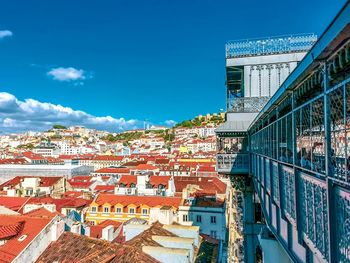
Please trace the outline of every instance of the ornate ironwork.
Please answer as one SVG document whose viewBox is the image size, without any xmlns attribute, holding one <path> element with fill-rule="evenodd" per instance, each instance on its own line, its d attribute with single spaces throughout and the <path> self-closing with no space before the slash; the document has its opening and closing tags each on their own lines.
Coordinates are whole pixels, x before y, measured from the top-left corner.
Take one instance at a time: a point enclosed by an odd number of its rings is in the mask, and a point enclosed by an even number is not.
<svg viewBox="0 0 350 263">
<path fill-rule="evenodd" d="M 299 183 L 300 189 L 301 211 L 305 211 L 305 213 L 301 213 L 301 224 L 302 230 L 306 238 L 306 242 L 311 241 L 316 249 L 323 255 L 325 259 L 328 259 L 328 223 L 328 214 L 326 194 L 326 184 L 305 174 L 301 173 Z"/>
<path fill-rule="evenodd" d="M 237 153 L 235 154 L 217 154 L 217 172 L 227 173 L 234 172 L 241 172 L 245 171 L 247 172 L 249 168 L 249 155 L 246 153 Z"/>
<path fill-rule="evenodd" d="M 337 252 L 338 262 L 350 262 L 350 193 L 338 189 L 337 193 L 335 197 L 336 209 L 336 236 Z"/>
<path fill-rule="evenodd" d="M 266 55 L 287 53 L 298 52 L 305 52 L 309 50 L 314 44 L 317 40 L 317 36 L 314 34 L 301 34 L 299 35 L 280 36 L 258 39 L 249 39 L 243 40 L 229 41 L 226 45 L 226 58 L 232 58 L 253 56 Z"/>
<path fill-rule="evenodd" d="M 272 176 L 273 186 L 272 193 L 274 201 L 279 204 L 280 200 L 280 195 L 279 178 L 278 167 L 278 163 L 276 162 L 272 162 Z"/>
<path fill-rule="evenodd" d="M 243 219 L 244 215 L 244 196 L 243 192 L 245 191 L 246 185 L 246 176 L 231 176 L 232 194 L 232 211 L 235 217 L 231 219 L 232 221 L 232 228 L 231 233 L 232 243 L 236 245 L 233 248 L 234 251 L 231 254 L 231 259 L 233 259 L 233 262 L 243 262 L 244 256 L 244 235 L 243 231 L 244 227 L 244 223 Z"/>
<path fill-rule="evenodd" d="M 281 179 L 282 187 L 282 191 L 283 195 L 282 196 L 284 212 L 289 215 L 289 217 L 295 221 L 295 186 L 294 188 L 295 181 L 295 177 L 294 173 L 292 169 L 287 167 L 282 167 Z"/>
<path fill-rule="evenodd" d="M 231 98 L 228 103 L 228 112 L 249 112 L 253 113 L 260 112 L 261 110 L 271 97 L 234 97 L 236 98 Z"/>
</svg>

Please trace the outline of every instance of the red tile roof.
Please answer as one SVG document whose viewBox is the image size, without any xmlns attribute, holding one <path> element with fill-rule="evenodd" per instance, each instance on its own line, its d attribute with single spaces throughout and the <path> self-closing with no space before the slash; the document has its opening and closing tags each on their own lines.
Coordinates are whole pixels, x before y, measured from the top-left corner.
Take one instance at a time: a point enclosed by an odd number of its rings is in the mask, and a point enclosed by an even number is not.
<svg viewBox="0 0 350 263">
<path fill-rule="evenodd" d="M 16 158 L 12 159 L 0 159 L 0 164 L 22 164 L 29 163 L 23 158 Z"/>
<path fill-rule="evenodd" d="M 198 172 L 208 172 L 215 173 L 216 171 L 214 166 L 200 166 L 197 171 Z"/>
<path fill-rule="evenodd" d="M 97 225 L 91 226 L 90 227 L 90 237 L 97 238 L 101 238 L 102 236 L 102 231 L 105 227 L 109 226 L 113 226 L 114 227 L 114 231 L 116 231 L 121 224 L 123 223 L 111 220 L 106 220 Z"/>
<path fill-rule="evenodd" d="M 93 183 L 93 181 L 91 181 L 93 177 L 89 176 L 74 176 L 74 177 L 68 180 L 69 184 L 74 188 L 85 189 L 89 189 L 89 188 Z"/>
<path fill-rule="evenodd" d="M 1 191 L 4 187 L 13 188 L 18 185 L 21 181 L 22 179 L 29 178 L 39 178 L 40 180 L 40 187 L 48 187 L 52 186 L 56 183 L 61 179 L 64 177 L 52 177 L 26 176 L 17 176 L 12 179 L 0 185 L 0 189 Z"/>
<path fill-rule="evenodd" d="M 170 160 L 168 159 L 163 158 L 165 159 L 162 158 L 162 159 L 157 158 L 155 161 L 155 165 L 156 164 L 160 165 L 169 164 Z"/>
<path fill-rule="evenodd" d="M 23 224 L 20 228 L 19 226 L 14 230 L 12 234 L 16 231 L 19 230 L 15 236 L 10 237 L 6 243 L 0 246 L 0 258 L 2 262 L 12 262 L 28 245 L 46 226 L 52 219 L 32 217 L 28 216 L 18 216 L 0 215 L 0 225 L 3 227 L 8 227 L 19 224 Z M 26 236 L 23 240 L 19 240 L 19 237 L 23 236 L 26 235 Z"/>
<path fill-rule="evenodd" d="M 192 176 L 188 177 L 182 176 L 175 176 L 174 179 L 175 186 L 176 190 L 176 192 L 182 192 L 183 189 L 187 187 L 188 184 L 197 185 L 201 188 L 203 192 L 212 193 L 225 194 L 226 192 L 227 185 L 215 177 L 196 177 Z"/>
<path fill-rule="evenodd" d="M 146 164 L 140 164 L 136 166 L 135 169 L 136 170 L 144 170 L 142 171 L 147 170 L 156 170 L 160 168 L 157 167 L 152 165 Z"/>
<path fill-rule="evenodd" d="M 166 187 L 167 189 L 168 185 L 168 182 L 171 177 L 172 176 L 162 176 L 152 175 L 151 177 L 150 175 L 149 183 L 154 187 L 152 188 L 157 188 L 160 184 Z M 123 175 L 117 184 L 120 185 L 122 184 L 130 188 L 131 184 L 137 184 L 137 175 Z"/>
<path fill-rule="evenodd" d="M 135 175 L 123 175 L 120 180 L 119 179 L 118 185 L 121 185 L 122 184 L 126 186 L 130 186 L 131 184 L 135 184 L 136 186 L 137 182 L 137 176 Z"/>
<path fill-rule="evenodd" d="M 76 263 L 80 262 L 123 263 L 127 262 L 148 263 L 158 263 L 158 261 L 152 257 L 142 252 L 141 248 L 117 244 L 94 238 L 90 238 L 85 236 L 74 234 L 70 232 L 64 232 L 58 240 L 54 242 L 53 241 L 36 262 L 38 263 L 55 262 L 53 261 L 62 262 L 69 262 Z"/>
<path fill-rule="evenodd" d="M 60 214 L 57 212 L 51 212 L 45 208 L 44 207 L 40 207 L 40 208 L 35 209 L 24 214 L 26 216 L 36 217 L 47 218 L 52 218 Z"/>
<path fill-rule="evenodd" d="M 103 192 L 114 193 L 114 190 L 115 186 L 113 185 L 97 185 L 94 190 L 97 192 Z"/>
<path fill-rule="evenodd" d="M 150 176 L 150 180 L 149 182 L 152 186 L 157 188 L 160 185 L 162 185 L 166 187 L 166 188 L 168 187 L 168 183 L 171 178 L 171 176 Z"/>
<path fill-rule="evenodd" d="M 30 198 L 28 197 L 14 197 L 4 196 L 0 196 L 0 205 L 4 206 L 14 211 L 19 211 L 21 207 L 25 205 L 25 203 L 27 203 Z"/>
<path fill-rule="evenodd" d="M 24 225 L 24 221 L 20 221 L 13 224 L 5 225 L 0 225 L 0 239 L 8 239 L 19 234 L 19 232 L 23 229 Z"/>
<path fill-rule="evenodd" d="M 38 154 L 28 151 L 27 152 L 23 152 L 22 155 L 27 158 L 31 160 L 45 160 L 45 159 L 42 155 Z"/>
<path fill-rule="evenodd" d="M 119 156 L 103 155 L 97 155 L 92 158 L 92 160 L 103 161 L 122 161 L 124 158 L 124 156 Z"/>
<path fill-rule="evenodd" d="M 80 198 L 71 198 L 57 199 L 50 197 L 44 197 L 40 198 L 32 198 L 26 203 L 31 204 L 39 204 L 37 205 L 44 204 L 52 204 L 56 205 L 56 211 L 60 213 L 61 213 L 62 208 L 82 208 L 89 205 L 91 202 L 91 200 L 88 200 Z"/>
</svg>

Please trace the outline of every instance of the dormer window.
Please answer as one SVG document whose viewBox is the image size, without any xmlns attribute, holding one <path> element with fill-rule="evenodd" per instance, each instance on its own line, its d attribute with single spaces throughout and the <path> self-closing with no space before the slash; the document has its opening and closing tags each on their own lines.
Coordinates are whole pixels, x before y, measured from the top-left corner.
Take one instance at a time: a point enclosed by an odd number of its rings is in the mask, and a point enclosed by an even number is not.
<svg viewBox="0 0 350 263">
<path fill-rule="evenodd" d="M 152 189 L 153 188 L 151 184 L 149 183 L 147 183 L 146 186 L 147 189 Z"/>
<path fill-rule="evenodd" d="M 103 213 L 109 213 L 109 207 L 104 207 L 103 209 Z"/>
<path fill-rule="evenodd" d="M 96 213 L 97 212 L 97 208 L 98 207 L 94 206 L 92 207 L 91 208 L 91 213 Z"/>
<path fill-rule="evenodd" d="M 135 188 L 137 186 L 133 183 L 131 183 L 130 186 L 131 188 Z"/>
<path fill-rule="evenodd" d="M 129 214 L 135 214 L 135 208 L 129 208 Z"/>
</svg>

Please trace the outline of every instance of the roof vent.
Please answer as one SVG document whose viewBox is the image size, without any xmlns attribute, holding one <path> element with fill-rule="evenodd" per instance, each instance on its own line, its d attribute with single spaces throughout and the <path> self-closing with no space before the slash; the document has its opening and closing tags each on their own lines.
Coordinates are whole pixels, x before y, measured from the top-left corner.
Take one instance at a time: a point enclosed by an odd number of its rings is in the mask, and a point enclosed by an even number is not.
<svg viewBox="0 0 350 263">
<path fill-rule="evenodd" d="M 22 242 L 23 241 L 27 238 L 27 235 L 23 235 L 19 237 L 18 240 L 18 241 Z"/>
</svg>

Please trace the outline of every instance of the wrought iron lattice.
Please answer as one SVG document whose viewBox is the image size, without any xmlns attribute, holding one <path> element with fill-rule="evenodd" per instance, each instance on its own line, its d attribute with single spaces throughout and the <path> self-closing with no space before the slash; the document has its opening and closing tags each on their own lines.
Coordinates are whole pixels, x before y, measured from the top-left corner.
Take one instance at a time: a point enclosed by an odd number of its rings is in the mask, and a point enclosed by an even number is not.
<svg viewBox="0 0 350 263">
<path fill-rule="evenodd" d="M 328 97 L 330 104 L 330 114 L 331 136 L 331 144 L 330 163 L 331 167 L 330 167 L 332 175 L 335 177 L 342 180 L 346 180 L 346 137 L 345 133 L 346 131 L 345 127 L 344 104 L 344 91 L 343 87 L 335 90 L 328 95 Z"/>
<path fill-rule="evenodd" d="M 272 192 L 274 201 L 279 204 L 280 200 L 280 195 L 279 190 L 280 192 L 279 183 L 279 178 L 278 167 L 278 163 L 276 162 L 272 162 L 272 174 L 273 188 Z"/>
<path fill-rule="evenodd" d="M 311 169 L 314 171 L 325 174 L 325 153 L 324 130 L 324 117 L 323 98 L 319 98 L 321 99 L 316 100 L 310 104 L 311 122 L 310 120 L 311 140 L 311 148 L 310 152 L 311 160 Z"/>
<path fill-rule="evenodd" d="M 335 197 L 336 211 L 335 210 L 336 216 L 336 233 L 337 255 L 337 261 L 343 263 L 350 262 L 350 193 L 346 192 L 339 189 Z"/>
<path fill-rule="evenodd" d="M 228 112 L 251 112 L 253 113 L 260 112 L 264 106 L 268 101 L 271 97 L 236 97 L 230 99 L 228 105 Z"/>
<path fill-rule="evenodd" d="M 233 229 L 234 235 L 232 235 L 233 243 L 236 244 L 233 255 L 235 262 L 241 262 L 244 258 L 244 236 L 243 232 L 244 226 L 243 218 L 244 212 L 244 206 L 243 202 L 244 198 L 243 193 L 246 187 L 246 180 L 247 180 L 245 176 L 231 176 L 232 194 L 232 207 L 235 215 L 235 219 L 233 222 L 233 226 L 231 226 Z"/>
<path fill-rule="evenodd" d="M 294 185 L 295 179 L 293 170 L 287 167 L 282 167 L 281 179 L 282 187 L 282 191 L 283 195 L 282 196 L 284 212 L 287 214 L 295 221 L 295 192 Z"/>
<path fill-rule="evenodd" d="M 217 168 L 218 172 L 230 172 L 234 169 L 240 170 L 241 169 L 248 169 L 249 165 L 249 155 L 247 154 L 241 153 L 238 153 L 234 154 L 218 154 L 217 157 Z"/>
<path fill-rule="evenodd" d="M 272 37 L 261 39 L 251 39 L 243 40 L 231 41 L 226 44 L 226 58 L 230 58 L 252 56 L 265 55 L 286 53 L 299 52 L 305 52 L 309 50 L 317 40 L 317 36 L 314 34 L 302 34 L 298 35 L 281 36 Z"/>
<path fill-rule="evenodd" d="M 270 166 L 270 161 L 269 159 L 265 159 L 265 171 L 266 189 L 270 192 L 271 190 L 271 181 Z"/>
<path fill-rule="evenodd" d="M 301 211 L 306 211 L 306 213 L 301 213 L 301 224 L 303 233 L 306 235 L 307 239 L 313 243 L 314 247 L 328 260 L 328 234 L 327 215 L 328 211 L 326 203 L 326 186 L 324 182 L 319 182 L 305 174 L 301 174 L 299 182 L 300 186 L 301 199 Z"/>
</svg>

